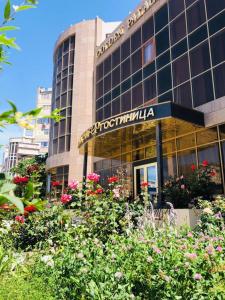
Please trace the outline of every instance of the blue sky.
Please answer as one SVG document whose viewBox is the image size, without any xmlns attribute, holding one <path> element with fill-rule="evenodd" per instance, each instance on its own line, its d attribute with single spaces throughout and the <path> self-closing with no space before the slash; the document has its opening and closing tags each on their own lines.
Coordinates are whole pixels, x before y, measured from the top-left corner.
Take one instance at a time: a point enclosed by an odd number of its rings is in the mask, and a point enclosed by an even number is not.
<svg viewBox="0 0 225 300">
<path fill-rule="evenodd" d="M 118 21 L 122 20 L 139 4 L 140 0 L 124 0 L 120 1 L 112 0 L 87 0 L 83 1 L 79 0 L 40 0 L 38 8 L 28 11 L 18 13 L 15 24 L 21 29 L 12 35 L 17 37 L 17 42 L 21 48 L 21 51 L 17 51 L 11 50 L 9 55 L 12 66 L 6 67 L 0 75 L 0 111 L 7 109 L 6 99 L 9 99 L 15 102 L 20 110 L 25 111 L 31 109 L 35 106 L 36 90 L 38 86 L 51 87 L 52 81 L 52 55 L 54 44 L 59 34 L 72 24 L 82 21 L 84 19 L 91 19 L 97 16 L 101 17 L 104 21 Z M 6 144 L 9 137 L 20 135 L 20 131 L 14 127 L 10 127 L 0 134 L 0 144 Z M 5 1 L 1 0 L 0 7 L 2 13 L 2 3 Z M 11 1 L 16 4 L 22 2 L 22 1 Z M 2 154 L 0 149 L 0 163 Z"/>
</svg>

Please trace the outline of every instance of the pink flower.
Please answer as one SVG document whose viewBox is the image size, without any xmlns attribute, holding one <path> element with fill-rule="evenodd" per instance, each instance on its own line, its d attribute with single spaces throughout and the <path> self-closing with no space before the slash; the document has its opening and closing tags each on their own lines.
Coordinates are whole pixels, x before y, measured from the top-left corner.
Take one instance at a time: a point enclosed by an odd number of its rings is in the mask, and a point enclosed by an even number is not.
<svg viewBox="0 0 225 300">
<path fill-rule="evenodd" d="M 202 163 L 203 168 L 204 167 L 207 167 L 209 164 L 207 160 L 204 160 Z"/>
<path fill-rule="evenodd" d="M 61 201 L 63 204 L 67 204 L 68 203 L 72 200 L 72 195 L 64 194 L 61 196 Z"/>
<path fill-rule="evenodd" d="M 183 189 L 185 189 L 185 185 L 183 185 L 185 184 L 181 185 L 181 189 L 185 190 Z"/>
<path fill-rule="evenodd" d="M 152 248 L 154 249 L 152 250 L 158 254 L 162 253 L 161 252 L 161 251 L 158 247 L 154 246 Z"/>
<path fill-rule="evenodd" d="M 91 173 L 87 175 L 87 179 L 90 181 L 95 182 L 99 182 L 100 177 L 101 176 L 95 173 Z"/>
<path fill-rule="evenodd" d="M 114 196 L 115 198 L 119 198 L 120 196 L 120 190 L 118 189 L 113 189 Z"/>
<path fill-rule="evenodd" d="M 197 273 L 194 275 L 194 279 L 197 280 L 201 280 L 202 279 L 202 275 L 198 273 Z"/>
<path fill-rule="evenodd" d="M 16 216 L 15 218 L 15 222 L 16 221 L 22 224 L 26 221 L 25 220 L 23 216 Z"/>
<path fill-rule="evenodd" d="M 70 182 L 68 186 L 71 190 L 76 190 L 78 188 L 79 182 L 76 180 L 74 180 Z"/>
<path fill-rule="evenodd" d="M 187 238 L 188 237 L 192 238 L 193 236 L 192 232 L 190 232 L 187 234 Z"/>
<path fill-rule="evenodd" d="M 206 250 L 209 255 L 212 255 L 214 251 L 214 247 L 211 245 L 210 245 L 206 247 Z"/>
<path fill-rule="evenodd" d="M 224 249 L 220 246 L 219 245 L 216 249 L 217 251 L 221 253 L 223 250 Z"/>
<path fill-rule="evenodd" d="M 185 253 L 185 257 L 189 259 L 190 260 L 195 260 L 197 258 L 197 254 L 195 253 Z"/>
</svg>

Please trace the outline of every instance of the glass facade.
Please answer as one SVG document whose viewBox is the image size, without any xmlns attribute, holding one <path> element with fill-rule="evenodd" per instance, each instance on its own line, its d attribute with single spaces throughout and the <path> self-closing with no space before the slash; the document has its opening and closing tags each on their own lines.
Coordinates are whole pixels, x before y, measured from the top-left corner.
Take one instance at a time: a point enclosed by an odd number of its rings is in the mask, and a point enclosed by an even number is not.
<svg viewBox="0 0 225 300">
<path fill-rule="evenodd" d="M 163 154 L 163 175 L 165 181 L 171 176 L 176 176 L 187 175 L 192 172 L 191 168 L 191 164 L 200 165 L 204 160 L 208 160 L 210 165 L 216 170 L 216 176 L 214 179 L 217 185 L 217 192 L 222 192 L 222 185 L 224 184 L 225 156 L 225 125 L 217 126 L 209 129 L 201 128 L 196 128 L 192 125 L 184 122 L 173 119 L 168 119 L 162 121 L 162 138 L 163 142 L 162 146 Z M 155 126 L 151 123 L 144 123 L 144 124 L 122 129 L 104 136 L 104 140 L 100 138 L 99 145 L 96 141 L 96 157 L 94 165 L 94 171 L 101 175 L 103 185 L 109 176 L 115 175 L 123 170 L 127 175 L 131 193 L 133 189 L 133 167 L 136 166 L 156 162 L 156 139 Z M 99 159 L 101 158 L 106 157 L 106 159 Z"/>
<path fill-rule="evenodd" d="M 171 101 L 187 107 L 194 108 L 220 97 L 225 96 L 225 0 L 170 0 L 143 24 L 101 63 L 97 65 L 96 72 L 96 122 L 150 103 L 159 103 L 167 101 Z"/>
<path fill-rule="evenodd" d="M 50 156 L 65 152 L 70 151 L 71 125 L 72 104 L 73 82 L 74 67 L 75 45 L 75 36 L 71 36 L 71 37 L 65 40 L 57 49 L 54 56 L 54 64 L 53 85 L 52 110 L 57 109 L 55 108 L 61 109 L 61 116 L 63 117 L 60 122 L 56 123 L 51 120 L 50 140 L 49 151 L 49 156 Z"/>
</svg>

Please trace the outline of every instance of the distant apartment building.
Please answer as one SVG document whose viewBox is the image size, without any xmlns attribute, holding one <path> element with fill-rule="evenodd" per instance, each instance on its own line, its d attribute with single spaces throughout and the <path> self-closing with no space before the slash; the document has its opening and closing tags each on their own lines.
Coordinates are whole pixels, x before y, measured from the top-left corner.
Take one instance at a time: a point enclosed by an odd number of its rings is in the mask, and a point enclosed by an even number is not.
<svg viewBox="0 0 225 300">
<path fill-rule="evenodd" d="M 19 137 L 15 138 L 11 138 L 9 141 L 9 145 L 5 147 L 5 150 L 3 162 L 4 164 L 3 171 L 7 173 L 10 173 L 11 169 L 16 166 L 19 161 L 25 158 L 30 158 L 34 156 L 39 155 L 40 151 L 40 147 L 38 143 L 33 143 L 33 138 L 23 137 Z"/>
<path fill-rule="evenodd" d="M 42 118 L 42 117 L 37 119 L 35 123 L 35 127 L 32 133 L 33 141 L 35 143 L 39 144 L 40 146 L 39 154 L 45 154 L 48 152 L 49 140 L 49 134 L 50 122 L 48 118 Z M 39 87 L 37 91 L 37 101 L 36 108 L 42 108 L 42 112 L 41 115 L 46 116 L 50 115 L 51 111 L 52 88 L 45 88 Z"/>
</svg>

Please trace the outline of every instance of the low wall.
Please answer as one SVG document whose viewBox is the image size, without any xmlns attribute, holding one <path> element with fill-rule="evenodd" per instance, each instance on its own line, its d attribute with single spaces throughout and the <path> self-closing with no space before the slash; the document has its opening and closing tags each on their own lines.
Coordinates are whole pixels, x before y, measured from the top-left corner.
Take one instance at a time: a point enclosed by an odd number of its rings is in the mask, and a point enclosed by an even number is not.
<svg viewBox="0 0 225 300">
<path fill-rule="evenodd" d="M 175 209 L 176 216 L 175 221 L 176 219 L 176 226 L 178 227 L 185 226 L 185 225 L 190 227 L 193 228 L 197 223 L 200 218 L 201 210 L 199 209 Z M 156 225 L 161 226 L 170 220 L 169 219 L 170 210 L 164 209 L 155 210 Z"/>
</svg>

